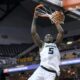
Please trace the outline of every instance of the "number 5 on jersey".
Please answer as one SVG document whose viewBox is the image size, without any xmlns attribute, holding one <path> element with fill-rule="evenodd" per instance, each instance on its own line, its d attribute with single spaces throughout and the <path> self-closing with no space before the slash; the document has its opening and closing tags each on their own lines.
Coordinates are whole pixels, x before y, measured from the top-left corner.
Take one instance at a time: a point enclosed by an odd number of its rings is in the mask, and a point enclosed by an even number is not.
<svg viewBox="0 0 80 80">
<path fill-rule="evenodd" d="M 53 54 L 54 52 L 54 48 L 49 48 L 49 54 Z"/>
</svg>

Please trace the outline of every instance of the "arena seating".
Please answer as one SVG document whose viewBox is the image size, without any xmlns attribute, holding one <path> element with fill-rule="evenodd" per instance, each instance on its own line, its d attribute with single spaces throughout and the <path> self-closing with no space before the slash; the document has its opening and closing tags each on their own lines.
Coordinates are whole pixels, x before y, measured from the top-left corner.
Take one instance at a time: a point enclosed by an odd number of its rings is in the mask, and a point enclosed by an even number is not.
<svg viewBox="0 0 80 80">
<path fill-rule="evenodd" d="M 33 44 L 11 44 L 9 45 L 0 45 L 0 57 L 14 57 L 28 48 Z"/>
</svg>

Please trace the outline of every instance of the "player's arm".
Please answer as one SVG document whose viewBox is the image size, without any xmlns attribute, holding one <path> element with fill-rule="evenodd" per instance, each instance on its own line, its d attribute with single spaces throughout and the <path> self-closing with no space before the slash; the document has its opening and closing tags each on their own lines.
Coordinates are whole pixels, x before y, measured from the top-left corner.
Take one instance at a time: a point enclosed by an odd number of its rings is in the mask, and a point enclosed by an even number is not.
<svg viewBox="0 0 80 80">
<path fill-rule="evenodd" d="M 55 43 L 58 45 L 62 42 L 64 33 L 64 31 L 60 24 L 56 24 L 55 22 L 56 27 L 58 31 L 58 32 Z"/>
<path fill-rule="evenodd" d="M 34 12 L 34 15 L 31 28 L 31 32 L 33 40 L 36 45 L 40 47 L 42 46 L 42 41 L 39 36 L 36 30 L 36 21 L 38 17 L 39 16 L 35 13 L 37 12 Z"/>
</svg>

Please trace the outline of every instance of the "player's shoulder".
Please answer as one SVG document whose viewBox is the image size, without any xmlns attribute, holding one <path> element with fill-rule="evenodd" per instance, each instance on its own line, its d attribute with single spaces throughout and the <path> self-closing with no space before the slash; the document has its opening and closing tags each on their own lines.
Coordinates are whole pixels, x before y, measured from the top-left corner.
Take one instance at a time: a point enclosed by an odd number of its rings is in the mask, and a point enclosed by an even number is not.
<svg viewBox="0 0 80 80">
<path fill-rule="evenodd" d="M 45 42 L 43 42 L 41 47 L 39 47 L 39 51 L 40 53 L 43 49 L 45 44 Z"/>
<path fill-rule="evenodd" d="M 41 49 L 44 47 L 45 43 L 46 42 L 43 42 L 41 47 L 38 48 Z"/>
</svg>

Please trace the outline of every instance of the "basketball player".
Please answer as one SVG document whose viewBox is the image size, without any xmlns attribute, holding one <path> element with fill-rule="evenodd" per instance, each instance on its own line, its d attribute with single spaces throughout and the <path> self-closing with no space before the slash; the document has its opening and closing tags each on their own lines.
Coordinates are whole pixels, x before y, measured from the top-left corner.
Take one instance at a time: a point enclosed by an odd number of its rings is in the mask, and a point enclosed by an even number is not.
<svg viewBox="0 0 80 80">
<path fill-rule="evenodd" d="M 30 78 L 27 80 L 55 80 L 57 75 L 58 77 L 60 74 L 60 67 L 59 69 L 60 61 L 60 54 L 59 50 L 57 46 L 59 46 L 59 45 L 61 42 L 63 38 L 64 31 L 60 24 L 59 23 L 59 19 L 58 21 L 54 20 L 56 22 L 54 22 L 56 27 L 58 31 L 57 38 L 56 36 L 56 40 L 57 41 L 53 42 L 53 36 L 50 34 L 46 34 L 44 38 L 44 41 L 41 40 L 36 30 L 36 21 L 39 15 L 40 17 L 40 14 L 35 11 L 37 10 L 35 10 L 33 19 L 32 24 L 31 31 L 32 37 L 33 39 L 35 44 L 39 47 L 40 59 L 41 60 L 40 65 Z M 52 22 L 52 18 L 54 17 L 49 18 L 51 19 Z"/>
</svg>

